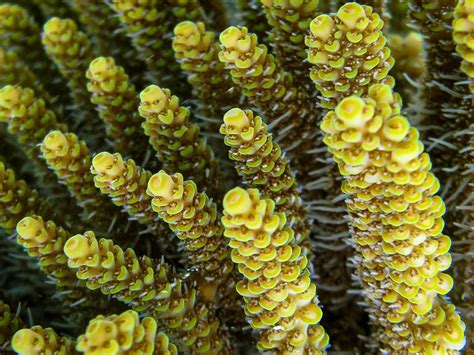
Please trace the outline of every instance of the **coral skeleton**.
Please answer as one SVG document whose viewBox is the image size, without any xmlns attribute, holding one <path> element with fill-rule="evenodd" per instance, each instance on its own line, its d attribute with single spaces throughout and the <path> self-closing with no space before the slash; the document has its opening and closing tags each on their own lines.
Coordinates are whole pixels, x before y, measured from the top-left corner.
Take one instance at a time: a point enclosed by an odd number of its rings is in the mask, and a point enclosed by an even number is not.
<svg viewBox="0 0 474 355">
<path fill-rule="evenodd" d="M 474 354 L 474 0 L 55 0 L 3 0 L 0 9 L 0 354 L 108 354 L 187 355 L 448 354 Z"/>
</svg>

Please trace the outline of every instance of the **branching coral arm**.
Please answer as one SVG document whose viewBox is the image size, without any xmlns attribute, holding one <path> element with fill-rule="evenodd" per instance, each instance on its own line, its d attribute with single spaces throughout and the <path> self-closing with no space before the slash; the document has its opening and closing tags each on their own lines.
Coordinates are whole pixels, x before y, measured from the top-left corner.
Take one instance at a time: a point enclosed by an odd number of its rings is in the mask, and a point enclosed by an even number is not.
<svg viewBox="0 0 474 355">
<path fill-rule="evenodd" d="M 456 45 L 456 50 L 462 58 L 461 69 L 470 79 L 470 87 L 471 93 L 474 93 L 474 2 L 471 0 L 462 0 L 458 2 L 454 12 L 453 29 L 453 38 Z"/>
<path fill-rule="evenodd" d="M 310 90 L 312 86 L 308 73 L 309 69 L 309 64 L 304 60 L 306 57 L 305 35 L 309 28 L 310 22 L 320 13 L 317 11 L 319 0 L 300 0 L 296 1 L 288 0 L 260 0 L 264 8 L 268 23 L 271 27 L 271 40 L 276 47 L 277 57 L 287 71 L 293 74 L 298 84 Z"/>
<path fill-rule="evenodd" d="M 361 5 L 354 3 L 348 3 L 340 8 L 336 14 L 318 16 L 310 23 L 310 33 L 306 38 L 306 44 L 309 49 L 308 54 L 308 61 L 312 64 L 310 76 L 323 97 L 320 102 L 322 106 L 329 109 L 334 107 L 345 97 L 352 95 L 365 95 L 370 85 L 378 83 L 385 83 L 394 86 L 394 79 L 387 74 L 394 64 L 394 60 L 391 56 L 390 50 L 386 45 L 387 40 L 382 32 L 383 22 L 379 15 L 373 12 L 371 7 Z"/>
<path fill-rule="evenodd" d="M 203 112 L 211 117 L 220 119 L 229 107 L 238 103 L 240 92 L 234 88 L 228 72 L 218 58 L 219 46 L 215 39 L 215 33 L 206 30 L 206 25 L 202 22 L 197 22 L 185 21 L 178 24 L 174 30 L 173 48 L 176 59 L 180 62 L 182 70 L 187 74 L 189 82 L 193 88 L 193 94 L 201 100 L 201 108 Z"/>
<path fill-rule="evenodd" d="M 49 90 L 55 87 L 51 85 L 59 76 L 53 65 L 49 62 L 48 58 L 41 44 L 40 30 L 38 25 L 25 9 L 17 5 L 6 3 L 0 6 L 0 35 L 2 39 L 2 46 L 13 51 L 28 64 L 31 68 L 45 83 Z M 53 92 L 57 93 L 57 89 Z"/>
<path fill-rule="evenodd" d="M 85 75 L 89 64 L 96 56 L 89 40 L 83 32 L 79 31 L 75 22 L 70 19 L 61 19 L 53 16 L 44 26 L 44 31 L 42 37 L 42 42 L 48 55 L 58 68 L 62 75 L 67 81 L 73 101 L 80 110 L 76 111 L 81 113 L 82 124 L 79 128 L 84 129 L 89 129 L 90 133 L 97 133 L 97 127 L 101 127 L 101 123 L 89 101 L 89 95 L 87 91 L 87 81 Z M 76 127 L 81 120 L 77 120 Z"/>
<path fill-rule="evenodd" d="M 229 157 L 235 161 L 235 167 L 246 183 L 251 187 L 259 188 L 263 197 L 271 199 L 276 202 L 276 211 L 285 213 L 290 224 L 295 232 L 295 237 L 299 245 L 303 247 L 305 255 L 312 252 L 308 240 L 310 229 L 310 221 L 307 216 L 307 211 L 299 194 L 294 176 L 287 160 L 278 143 L 274 143 L 272 136 L 267 132 L 267 126 L 259 116 L 255 116 L 253 112 L 249 110 L 245 111 L 235 108 L 227 112 L 224 117 L 224 121 L 220 131 L 225 137 L 225 144 L 230 147 Z"/>
<path fill-rule="evenodd" d="M 155 85 L 150 85 L 140 93 L 140 103 L 139 110 L 140 114 L 145 120 L 143 128 L 157 154 L 158 159 L 163 163 L 163 168 L 170 173 L 180 172 L 187 178 L 191 179 L 199 186 L 206 188 L 211 195 L 215 196 L 219 188 L 219 182 L 217 174 L 217 164 L 212 149 L 199 134 L 199 125 L 190 122 L 190 110 L 180 104 L 179 98 L 175 96 L 167 89 L 162 89 Z M 207 184 L 211 180 L 214 184 Z"/>
<path fill-rule="evenodd" d="M 198 271 L 207 283 L 218 285 L 228 283 L 227 288 L 232 289 L 234 284 L 229 277 L 233 269 L 233 265 L 229 257 L 229 251 L 222 235 L 223 230 L 219 220 L 216 204 L 204 193 L 199 193 L 196 184 L 190 180 L 185 181 L 180 173 L 170 176 L 163 170 L 151 177 L 148 183 L 147 194 L 153 198 L 151 202 L 152 208 L 169 226 L 183 242 L 185 247 L 189 254 L 190 265 Z M 211 295 L 211 300 L 216 295 Z"/>
<path fill-rule="evenodd" d="M 23 217 L 41 212 L 39 210 L 44 203 L 40 198 L 37 191 L 30 189 L 24 180 L 19 180 L 16 178 L 13 170 L 7 168 L 3 162 L 0 162 L 0 228 L 4 229 L 7 233 L 12 233 L 14 230 L 16 225 Z"/>
<path fill-rule="evenodd" d="M 400 113 L 401 106 L 399 96 L 393 94 L 389 85 L 378 84 L 371 86 L 366 99 L 353 96 L 345 99 L 325 117 L 321 126 L 326 135 L 324 139 L 339 166 L 339 170 L 344 177 L 343 192 L 349 195 L 347 203 L 350 213 L 353 238 L 356 244 L 358 270 L 364 286 L 371 316 L 378 329 L 376 333 L 377 339 L 383 343 L 385 351 L 397 351 L 404 349 L 411 353 L 438 351 L 444 353 L 454 353 L 465 345 L 464 325 L 454 307 L 441 297 L 452 288 L 452 278 L 443 272 L 450 267 L 451 257 L 449 253 L 450 239 L 442 233 L 444 223 L 442 217 L 445 211 L 443 200 L 434 195 L 439 188 L 439 182 L 430 171 L 431 163 L 419 139 L 419 134 Z"/>
<path fill-rule="evenodd" d="M 237 284 L 237 292 L 243 296 L 246 304 L 245 311 L 250 323 L 260 334 L 258 348 L 263 351 L 270 351 L 276 354 L 323 354 L 328 344 L 329 339 L 323 328 L 319 324 L 322 314 L 316 294 L 316 285 L 310 281 L 306 256 L 302 255 L 300 246 L 294 245 L 294 232 L 287 223 L 285 214 L 274 212 L 275 204 L 272 200 L 261 199 L 257 189 L 234 188 L 225 195 L 224 202 L 224 215 L 222 222 L 225 228 L 224 234 L 229 240 L 229 245 L 232 249 L 232 260 L 236 263 L 244 279 Z"/>
<path fill-rule="evenodd" d="M 300 90 L 289 73 L 285 72 L 276 61 L 273 55 L 269 54 L 266 46 L 258 43 L 256 35 L 249 33 L 246 27 L 230 27 L 220 34 L 221 49 L 219 58 L 230 72 L 233 82 L 241 89 L 243 94 L 248 98 L 250 104 L 257 106 L 262 112 L 264 118 L 268 124 L 272 125 L 272 132 L 283 149 L 291 155 L 293 167 L 297 172 L 303 175 L 308 169 L 308 161 L 305 156 L 305 151 L 310 150 L 317 132 L 314 128 L 317 121 L 318 111 L 313 108 L 310 95 L 304 90 Z"/>
<path fill-rule="evenodd" d="M 108 230 L 110 226 L 116 223 L 118 229 L 125 227 L 127 223 L 123 220 L 124 216 L 120 214 L 120 211 L 113 206 L 106 196 L 97 193 L 92 174 L 90 173 L 91 159 L 90 151 L 84 141 L 80 141 L 78 137 L 72 133 L 64 133 L 60 131 L 51 131 L 44 139 L 40 147 L 42 155 L 48 165 L 55 173 L 60 181 L 67 186 L 69 191 L 93 222 L 98 230 Z"/>
<path fill-rule="evenodd" d="M 196 290 L 190 285 L 184 285 L 182 280 L 170 270 L 170 266 L 164 263 L 160 264 L 146 256 L 138 257 L 132 249 L 123 250 L 108 239 L 97 240 L 93 232 L 87 232 L 83 235 L 77 235 L 69 239 L 64 248 L 70 267 L 78 269 L 76 276 L 80 279 L 85 280 L 89 289 L 100 289 L 102 293 L 109 294 L 121 301 L 126 303 L 137 311 L 146 311 L 162 325 L 168 329 L 168 333 L 178 339 L 182 347 L 194 354 L 204 352 L 217 353 L 221 350 L 224 354 L 229 348 L 225 332 L 219 329 L 219 321 L 205 305 L 197 300 Z"/>
<path fill-rule="evenodd" d="M 105 122 L 107 135 L 113 142 L 115 150 L 123 154 L 139 158 L 142 153 L 147 150 L 148 145 L 146 137 L 143 133 L 141 126 L 142 120 L 138 113 L 138 100 L 135 86 L 129 82 L 129 79 L 123 68 L 115 63 L 114 59 L 110 57 L 98 57 L 91 62 L 85 76 L 88 78 L 87 88 L 91 95 L 90 100 L 96 107 L 102 120 Z"/>
</svg>

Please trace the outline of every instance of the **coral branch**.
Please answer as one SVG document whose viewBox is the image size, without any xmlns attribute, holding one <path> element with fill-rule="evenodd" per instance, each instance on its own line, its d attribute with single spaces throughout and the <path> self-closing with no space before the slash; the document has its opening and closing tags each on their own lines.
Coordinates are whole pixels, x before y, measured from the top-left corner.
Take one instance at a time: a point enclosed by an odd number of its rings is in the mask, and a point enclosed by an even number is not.
<svg viewBox="0 0 474 355">
<path fill-rule="evenodd" d="M 289 223 L 294 231 L 296 240 L 303 249 L 305 255 L 311 252 L 311 247 L 308 242 L 311 221 L 307 219 L 307 212 L 298 191 L 294 175 L 291 171 L 288 161 L 283 154 L 279 145 L 273 142 L 272 136 L 267 131 L 267 126 L 259 116 L 255 116 L 251 110 L 244 111 L 236 108 L 227 112 L 224 117 L 224 123 L 221 127 L 221 133 L 225 135 L 225 142 L 230 148 L 230 158 L 235 161 L 235 167 L 246 183 L 251 187 L 259 188 L 261 193 L 264 198 L 272 199 L 276 204 L 276 211 L 285 213 Z"/>
<path fill-rule="evenodd" d="M 385 83 L 394 86 L 394 79 L 387 75 L 394 64 L 394 60 L 391 56 L 390 49 L 386 47 L 386 39 L 382 32 L 383 22 L 378 14 L 373 12 L 371 7 L 359 5 L 355 3 L 348 3 L 340 8 L 336 14 L 318 16 L 310 23 L 310 32 L 305 41 L 309 49 L 308 54 L 308 60 L 312 65 L 310 75 L 316 86 L 323 96 L 320 102 L 322 106 L 329 109 L 333 108 L 345 97 L 352 95 L 365 95 L 372 84 Z"/>
<path fill-rule="evenodd" d="M 11 340 L 15 332 L 23 326 L 23 321 L 16 315 L 12 312 L 9 305 L 0 300 L 0 350 L 8 351 L 9 350 Z"/>
<path fill-rule="evenodd" d="M 442 234 L 444 206 L 442 199 L 434 195 L 439 188 L 439 183 L 430 171 L 431 165 L 429 157 L 424 151 L 417 130 L 410 125 L 405 117 L 400 115 L 400 99 L 388 85 L 378 84 L 370 87 L 367 100 L 354 96 L 345 99 L 324 118 L 321 128 L 326 134 L 324 140 L 333 154 L 341 173 L 345 178 L 342 191 L 350 196 L 346 202 L 351 214 L 352 233 L 357 252 L 357 267 L 364 286 L 372 320 L 378 328 L 376 336 L 385 346 L 384 351 L 431 352 L 453 353 L 464 346 L 464 325 L 454 307 L 441 298 L 452 288 L 452 277 L 442 272 L 451 266 L 451 257 L 449 253 L 450 238 Z"/>
<path fill-rule="evenodd" d="M 190 110 L 180 105 L 179 98 L 175 96 L 167 89 L 162 89 L 155 85 L 150 85 L 140 93 L 140 103 L 139 110 L 140 114 L 146 121 L 143 125 L 144 130 L 157 154 L 158 159 L 163 163 L 163 168 L 170 173 L 181 172 L 186 178 L 191 179 L 199 186 L 206 189 L 214 197 L 219 189 L 219 181 L 217 175 L 217 163 L 211 148 L 204 139 L 199 137 L 199 125 L 190 122 Z M 210 180 L 214 184 L 206 184 Z"/>
<path fill-rule="evenodd" d="M 138 100 L 134 84 L 129 83 L 128 77 L 121 66 L 116 65 L 114 59 L 110 57 L 100 57 L 93 60 L 90 64 L 86 74 L 88 81 L 87 88 L 91 95 L 91 101 L 97 108 L 100 117 L 105 122 L 107 135 L 112 140 L 115 149 L 123 154 L 132 156 L 137 158 L 146 151 L 148 146 L 146 137 L 143 133 L 141 126 L 142 120 L 138 114 Z"/>
<path fill-rule="evenodd" d="M 119 300 L 128 304 L 137 311 L 146 311 L 168 329 L 168 333 L 180 341 L 179 345 L 193 353 L 208 352 L 212 353 L 225 352 L 228 346 L 225 334 L 219 330 L 219 322 L 205 305 L 196 300 L 196 289 L 185 286 L 182 280 L 172 273 L 168 264 L 158 264 L 147 256 L 138 258 L 132 249 L 123 250 L 108 239 L 97 240 L 93 232 L 87 232 L 83 235 L 77 235 L 69 239 L 66 244 L 64 250 L 69 259 L 68 263 L 71 268 L 78 268 L 77 275 L 79 279 L 87 280 L 87 287 L 91 289 L 99 289 L 105 294 L 110 294 Z"/>
<path fill-rule="evenodd" d="M 267 20 L 272 29 L 271 35 L 271 39 L 276 48 L 277 58 L 284 68 L 294 76 L 297 83 L 307 89 L 311 89 L 312 85 L 308 75 L 309 67 L 309 63 L 305 62 L 306 55 L 305 37 L 306 33 L 309 29 L 310 22 L 320 13 L 317 10 L 319 0 L 301 0 L 297 1 L 285 0 L 260 0 L 265 9 Z"/>
<path fill-rule="evenodd" d="M 302 255 L 300 247 L 294 245 L 294 233 L 287 223 L 285 214 L 274 212 L 275 204 L 272 200 L 260 199 L 258 190 L 254 189 L 245 190 L 241 188 L 234 188 L 224 197 L 224 215 L 222 222 L 225 228 L 224 235 L 230 239 L 229 245 L 232 249 L 232 259 L 238 266 L 245 279 L 237 284 L 237 291 L 243 296 L 246 303 L 245 311 L 253 328 L 258 329 L 260 333 L 258 348 L 263 351 L 270 350 L 279 354 L 301 354 L 305 353 L 318 354 L 323 353 L 328 344 L 329 339 L 322 326 L 318 325 L 322 315 L 316 295 L 316 286 L 310 280 L 306 257 Z"/>
</svg>

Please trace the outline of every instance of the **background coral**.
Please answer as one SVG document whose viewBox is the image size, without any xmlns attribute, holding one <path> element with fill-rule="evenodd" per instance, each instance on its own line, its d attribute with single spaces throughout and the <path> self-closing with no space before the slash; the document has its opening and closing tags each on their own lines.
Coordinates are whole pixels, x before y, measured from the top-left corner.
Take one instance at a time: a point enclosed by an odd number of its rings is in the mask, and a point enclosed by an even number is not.
<svg viewBox="0 0 474 355">
<path fill-rule="evenodd" d="M 32 352 L 253 354 L 257 351 L 274 354 L 373 353 L 469 353 L 473 351 L 473 163 L 473 58 L 474 4 L 472 0 L 361 0 L 356 2 L 305 0 L 32 0 L 0 0 L 0 299 L 0 351 Z"/>
</svg>

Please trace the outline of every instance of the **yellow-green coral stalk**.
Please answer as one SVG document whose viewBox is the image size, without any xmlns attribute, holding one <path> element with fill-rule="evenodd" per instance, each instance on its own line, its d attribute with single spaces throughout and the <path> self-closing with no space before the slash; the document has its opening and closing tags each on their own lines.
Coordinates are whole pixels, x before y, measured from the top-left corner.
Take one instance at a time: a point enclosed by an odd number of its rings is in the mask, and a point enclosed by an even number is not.
<svg viewBox="0 0 474 355">
<path fill-rule="evenodd" d="M 235 161 L 235 167 L 246 183 L 251 187 L 259 188 L 263 197 L 271 199 L 276 202 L 276 211 L 285 213 L 295 233 L 296 239 L 300 246 L 304 247 L 306 254 L 311 252 L 311 246 L 307 244 L 310 230 L 310 221 L 307 216 L 307 211 L 299 194 L 294 176 L 287 160 L 278 144 L 273 142 L 273 137 L 267 132 L 267 126 L 259 116 L 254 116 L 253 112 L 249 110 L 244 111 L 235 107 L 224 115 L 224 123 L 221 127 L 221 132 L 225 137 L 225 142 L 230 148 L 229 157 Z"/>
<path fill-rule="evenodd" d="M 9 305 L 0 300 L 0 350 L 8 351 L 9 349 L 12 338 L 15 332 L 23 326 L 22 320 L 16 315 L 12 311 Z"/>
<path fill-rule="evenodd" d="M 230 282 L 229 276 L 233 269 L 233 265 L 229 257 L 229 251 L 222 235 L 223 230 L 219 220 L 216 204 L 204 193 L 199 193 L 196 184 L 191 180 L 184 181 L 183 175 L 178 173 L 171 177 L 163 170 L 149 178 L 147 194 L 153 198 L 151 203 L 153 209 L 169 226 L 176 234 L 179 239 L 183 241 L 185 248 L 189 252 L 190 265 L 197 270 L 208 283 L 219 285 L 228 283 L 227 288 L 232 289 L 234 285 Z"/>
<path fill-rule="evenodd" d="M 203 187 L 214 196 L 219 189 L 219 183 L 217 173 L 218 167 L 212 149 L 199 134 L 200 130 L 197 124 L 190 122 L 191 113 L 189 109 L 181 105 L 178 97 L 171 94 L 168 89 L 162 89 L 155 85 L 150 85 L 140 93 L 140 100 L 139 113 L 145 120 L 143 127 L 145 134 L 149 137 L 149 141 L 155 150 L 158 158 L 163 164 L 163 168 L 170 173 L 181 172 L 186 178 L 191 179 L 199 186 Z M 212 180 L 212 184 L 207 183 Z"/>
<path fill-rule="evenodd" d="M 44 82 L 49 83 L 56 79 L 57 73 L 49 61 L 42 47 L 39 27 L 34 20 L 24 8 L 16 5 L 5 3 L 0 6 L 0 37 L 2 40 L 2 47 L 7 48 L 17 53 L 17 55 L 29 65 L 32 69 Z M 51 87 L 47 83 L 46 86 Z"/>
<path fill-rule="evenodd" d="M 106 152 L 102 152 L 94 156 L 92 161 L 91 172 L 94 176 L 94 181 L 95 185 L 104 194 L 108 196 L 115 205 L 122 208 L 131 218 L 146 226 L 148 231 L 158 238 L 158 243 L 161 249 L 162 255 L 172 253 L 176 253 L 176 247 L 167 224 L 156 218 L 156 213 L 152 210 L 151 203 L 152 198 L 146 194 L 147 184 L 152 174 L 151 172 L 140 167 L 131 159 L 124 161 L 123 157 L 118 153 L 113 154 Z"/>
<path fill-rule="evenodd" d="M 80 22 L 85 28 L 87 32 L 92 38 L 92 42 L 97 48 L 101 55 L 105 55 L 113 57 L 120 65 L 124 66 L 128 69 L 136 69 L 141 72 L 143 64 L 136 58 L 137 53 L 132 47 L 130 41 L 124 33 L 117 31 L 120 27 L 120 21 L 115 15 L 114 11 L 102 1 L 92 0 L 68 0 L 68 1 L 77 14 Z"/>
<path fill-rule="evenodd" d="M 105 122 L 107 135 L 111 138 L 114 148 L 122 154 L 129 155 L 139 159 L 147 149 L 148 145 L 146 137 L 143 133 L 141 126 L 142 120 L 138 113 L 138 98 L 134 85 L 129 82 L 128 76 L 124 71 L 123 67 L 116 65 L 114 59 L 110 57 L 100 57 L 93 60 L 90 64 L 86 74 L 88 81 L 87 88 L 91 95 L 91 101 L 97 108 L 100 117 Z"/>
<path fill-rule="evenodd" d="M 450 238 L 442 233 L 445 208 L 442 199 L 434 194 L 439 190 L 439 182 L 430 170 L 431 164 L 428 154 L 423 152 L 423 145 L 419 139 L 419 134 L 400 113 L 401 107 L 399 95 L 393 93 L 389 85 L 379 84 L 371 86 L 366 99 L 353 96 L 345 99 L 332 111 L 327 114 L 321 126 L 326 135 L 324 139 L 338 164 L 340 172 L 344 177 L 343 192 L 350 196 L 346 201 L 351 217 L 352 233 L 357 253 L 357 267 L 365 290 L 372 321 L 378 327 L 375 334 L 386 352 L 431 353 L 435 351 L 443 354 L 454 353 L 464 347 L 464 324 L 455 310 L 442 296 L 449 292 L 453 284 L 452 278 L 443 272 L 451 266 Z"/>
<path fill-rule="evenodd" d="M 16 52 L 2 48 L 0 48 L 0 85 L 18 85 L 18 86 L 31 88 L 35 93 L 45 100 L 49 104 L 52 100 L 49 94 L 45 89 L 42 83 L 36 75 L 25 62 L 22 61 L 18 56 Z"/>
<path fill-rule="evenodd" d="M 185 21 L 180 23 L 175 27 L 174 32 L 173 48 L 175 53 L 176 59 L 180 62 L 182 70 L 187 74 L 189 82 L 193 88 L 193 95 L 200 99 L 201 103 L 200 107 L 203 112 L 213 118 L 221 119 L 226 110 L 231 106 L 237 104 L 240 96 L 239 90 L 234 89 L 228 72 L 218 58 L 219 46 L 215 39 L 215 33 L 206 30 L 206 25 L 202 22 L 197 22 Z"/>
<path fill-rule="evenodd" d="M 96 56 L 87 36 L 78 29 L 76 23 L 70 19 L 61 19 L 53 16 L 44 26 L 42 38 L 42 42 L 48 55 L 58 68 L 62 75 L 67 81 L 71 94 L 75 104 L 79 110 L 77 112 L 87 121 L 81 123 L 85 126 L 98 125 L 93 128 L 95 133 L 100 125 L 92 106 L 89 101 L 89 95 L 87 91 L 87 81 L 85 74 L 88 68 L 89 64 Z M 79 120 L 75 117 L 77 125 Z"/>
<path fill-rule="evenodd" d="M 52 354 L 65 355 L 70 355 L 75 354 L 74 348 L 75 344 L 67 337 L 60 336 L 51 328 L 44 328 L 40 326 L 34 326 L 31 328 L 26 328 L 17 331 L 13 337 L 12 342 L 12 347 L 15 352 L 20 355 Z"/>
<path fill-rule="evenodd" d="M 382 32 L 383 22 L 379 15 L 373 12 L 371 7 L 361 5 L 354 3 L 348 3 L 340 8 L 336 14 L 318 16 L 310 23 L 310 32 L 305 41 L 309 49 L 308 54 L 308 60 L 312 65 L 310 75 L 321 95 L 321 105 L 326 108 L 334 108 L 342 99 L 351 95 L 365 95 L 372 84 L 381 83 L 386 83 L 393 86 L 394 82 L 393 77 L 387 75 L 394 64 L 394 60 L 391 56 L 390 50 L 386 45 L 387 40 Z"/>
<path fill-rule="evenodd" d="M 276 354 L 323 354 L 330 340 L 319 322 L 322 316 L 322 311 L 318 304 L 315 284 L 311 282 L 307 258 L 302 254 L 300 246 L 294 245 L 294 232 L 287 222 L 285 214 L 275 212 L 275 203 L 268 199 L 261 199 L 257 189 L 234 188 L 224 197 L 224 215 L 222 222 L 225 228 L 224 235 L 230 239 L 229 245 L 232 249 L 232 260 L 236 263 L 244 279 L 237 284 L 237 292 L 244 297 L 246 303 L 245 312 L 253 328 L 259 330 L 260 336 L 258 347 L 261 351 L 269 350 Z"/>
<path fill-rule="evenodd" d="M 293 74 L 298 84 L 308 89 L 311 89 L 311 81 L 308 75 L 309 65 L 305 60 L 306 56 L 305 36 L 309 28 L 310 23 L 319 13 L 317 10 L 319 0 L 300 0 L 296 1 L 288 0 L 260 0 L 264 7 L 267 19 L 272 29 L 271 36 L 272 43 L 275 45 L 278 60 L 284 67 L 289 72 Z"/>
<path fill-rule="evenodd" d="M 170 25 L 170 8 L 166 5 L 164 0 L 154 0 L 143 2 L 139 2 L 132 0 L 113 0 L 111 3 L 112 8 L 119 16 L 120 21 L 125 28 L 135 48 L 140 55 L 142 60 L 146 63 L 155 83 L 157 80 L 160 84 L 181 86 L 176 81 L 176 76 L 180 74 L 179 65 L 175 62 L 170 40 L 166 35 L 172 28 Z"/>
<path fill-rule="evenodd" d="M 19 221 L 16 227 L 18 244 L 24 247 L 28 254 L 37 259 L 41 270 L 51 277 L 55 279 L 58 287 L 68 291 L 64 293 L 68 303 L 74 303 L 78 301 L 87 301 L 88 305 L 92 305 L 98 301 L 96 297 L 92 298 L 92 294 L 88 292 L 84 284 L 78 283 L 73 270 L 68 267 L 66 257 L 63 250 L 64 245 L 70 237 L 70 233 L 58 226 L 52 221 L 45 222 L 40 216 L 28 216 Z"/>
<path fill-rule="evenodd" d="M 3 162 L 0 162 L 0 228 L 4 229 L 7 233 L 11 233 L 14 231 L 16 224 L 24 217 L 39 212 L 38 210 L 42 204 L 42 202 L 38 195 L 37 191 L 30 189 L 24 180 L 19 180 L 16 178 L 13 170 L 7 168 Z"/>
<path fill-rule="evenodd" d="M 219 321 L 205 305 L 197 300 L 196 289 L 188 285 L 184 285 L 182 280 L 172 272 L 167 264 L 159 264 L 147 256 L 137 257 L 132 249 L 123 250 L 108 239 L 97 240 L 93 232 L 87 232 L 83 235 L 76 235 L 68 240 L 64 249 L 70 267 L 78 268 L 77 277 L 87 281 L 87 287 L 91 289 L 99 289 L 105 294 L 110 294 L 119 300 L 128 304 L 137 311 L 145 311 L 167 328 L 167 332 L 179 341 L 179 345 L 182 349 L 195 353 L 207 352 L 214 353 L 228 349 L 226 334 L 219 330 Z"/>
<path fill-rule="evenodd" d="M 474 93 L 474 0 L 460 0 L 455 7 L 453 25 L 453 38 L 456 45 L 456 50 L 462 58 L 461 69 L 470 79 L 470 87 L 471 93 Z"/>
<path fill-rule="evenodd" d="M 44 139 L 40 147 L 42 155 L 48 165 L 55 173 L 60 181 L 67 186 L 68 190 L 85 212 L 89 214 L 89 218 L 98 230 L 107 230 L 116 222 L 118 228 L 123 227 L 122 223 L 126 224 L 119 210 L 114 207 L 108 200 L 106 196 L 99 194 L 94 184 L 93 176 L 89 171 L 91 164 L 91 155 L 89 150 L 84 141 L 80 141 L 78 137 L 72 133 L 64 133 L 60 131 L 51 131 Z"/>
<path fill-rule="evenodd" d="M 315 133 L 314 127 L 318 112 L 313 107 L 308 93 L 298 88 L 291 75 L 283 70 L 268 51 L 266 46 L 258 43 L 256 35 L 249 33 L 246 27 L 230 27 L 221 33 L 220 38 L 222 48 L 219 54 L 219 58 L 229 70 L 234 83 L 242 89 L 242 93 L 248 97 L 250 103 L 256 106 L 261 110 L 266 121 L 273 126 L 272 131 L 284 150 L 290 154 L 294 153 L 293 166 L 299 171 L 304 171 L 308 161 L 304 155 L 304 151 L 308 149 L 308 144 L 312 144 Z"/>
<path fill-rule="evenodd" d="M 15 135 L 29 157 L 35 159 L 38 153 L 37 144 L 41 142 L 48 132 L 56 129 L 67 130 L 66 126 L 58 122 L 55 113 L 47 108 L 43 99 L 35 96 L 35 92 L 32 89 L 8 85 L 0 89 L 0 122 L 8 123 L 8 130 L 10 134 Z"/>
<path fill-rule="evenodd" d="M 76 351 L 86 354 L 150 354 L 177 355 L 177 349 L 175 345 L 169 342 L 168 337 L 163 333 L 157 333 L 157 323 L 152 317 L 146 317 L 140 320 L 138 313 L 132 310 L 128 310 L 118 315 L 111 315 L 106 317 L 101 315 L 91 320 L 84 334 L 80 335 L 77 339 Z"/>
</svg>

